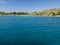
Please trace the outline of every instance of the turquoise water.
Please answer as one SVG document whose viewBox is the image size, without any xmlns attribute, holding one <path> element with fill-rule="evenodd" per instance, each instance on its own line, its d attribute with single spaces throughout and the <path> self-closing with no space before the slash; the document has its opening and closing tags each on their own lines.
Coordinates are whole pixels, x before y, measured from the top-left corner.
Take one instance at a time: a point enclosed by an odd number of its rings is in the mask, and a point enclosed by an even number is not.
<svg viewBox="0 0 60 45">
<path fill-rule="evenodd" d="M 5 17 L 1 16 L 0 19 L 0 45 L 60 45 L 60 17 L 45 17 L 31 16 L 19 16 L 21 17 L 17 16 L 3 16 Z"/>
</svg>

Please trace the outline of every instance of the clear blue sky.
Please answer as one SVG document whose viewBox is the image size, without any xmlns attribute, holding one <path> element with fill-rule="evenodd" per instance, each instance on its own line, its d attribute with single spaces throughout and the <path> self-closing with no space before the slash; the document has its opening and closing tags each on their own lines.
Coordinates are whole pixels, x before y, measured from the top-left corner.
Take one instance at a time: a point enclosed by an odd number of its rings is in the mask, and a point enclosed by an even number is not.
<svg viewBox="0 0 60 45">
<path fill-rule="evenodd" d="M 27 11 L 25 12 L 38 11 L 47 9 L 56 8 L 60 8 L 60 0 L 0 0 L 0 11 L 10 11 L 8 12 L 13 11 L 19 11 L 17 12 L 21 11 L 25 11 L 23 12 Z"/>
</svg>

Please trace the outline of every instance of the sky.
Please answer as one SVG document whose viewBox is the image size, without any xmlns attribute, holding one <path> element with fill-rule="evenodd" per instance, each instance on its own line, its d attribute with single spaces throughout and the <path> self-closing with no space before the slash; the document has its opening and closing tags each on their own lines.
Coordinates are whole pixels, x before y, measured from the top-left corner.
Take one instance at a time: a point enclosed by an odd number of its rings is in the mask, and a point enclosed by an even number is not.
<svg viewBox="0 0 60 45">
<path fill-rule="evenodd" d="M 60 8 L 60 0 L 0 0 L 0 11 L 9 12 L 13 11 L 20 12 L 31 12 L 44 10 L 49 9 L 56 8 Z"/>
</svg>

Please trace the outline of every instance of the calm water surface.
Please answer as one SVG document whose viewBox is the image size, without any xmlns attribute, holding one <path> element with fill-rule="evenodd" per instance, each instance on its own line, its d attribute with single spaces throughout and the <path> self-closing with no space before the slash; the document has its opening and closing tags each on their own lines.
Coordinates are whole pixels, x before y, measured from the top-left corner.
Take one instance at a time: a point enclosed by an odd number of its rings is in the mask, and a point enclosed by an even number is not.
<svg viewBox="0 0 60 45">
<path fill-rule="evenodd" d="M 0 45 L 60 45 L 60 17 L 45 17 L 31 16 L 1 16 L 0 19 Z"/>
</svg>

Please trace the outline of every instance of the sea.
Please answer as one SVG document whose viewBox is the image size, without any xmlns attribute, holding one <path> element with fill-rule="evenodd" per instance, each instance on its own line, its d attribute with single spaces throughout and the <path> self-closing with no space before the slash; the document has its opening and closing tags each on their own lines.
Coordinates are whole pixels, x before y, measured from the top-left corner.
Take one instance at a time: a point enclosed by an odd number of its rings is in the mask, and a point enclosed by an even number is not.
<svg viewBox="0 0 60 45">
<path fill-rule="evenodd" d="M 42 16 L 0 16 L 0 45 L 60 45 L 60 17 L 50 17 L 44 16 L 46 17 Z"/>
</svg>

